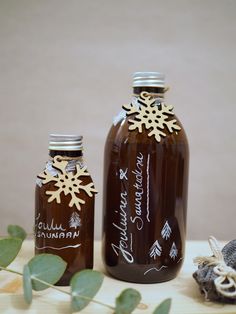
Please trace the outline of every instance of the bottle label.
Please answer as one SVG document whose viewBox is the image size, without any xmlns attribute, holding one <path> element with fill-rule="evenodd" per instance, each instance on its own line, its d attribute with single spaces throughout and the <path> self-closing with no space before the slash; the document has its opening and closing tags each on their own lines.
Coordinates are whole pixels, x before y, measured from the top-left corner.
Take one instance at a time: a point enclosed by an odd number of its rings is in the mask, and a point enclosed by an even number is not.
<svg viewBox="0 0 236 314">
<path fill-rule="evenodd" d="M 134 232 L 141 232 L 145 224 L 150 222 L 149 203 L 149 169 L 150 155 L 148 155 L 147 160 L 144 160 L 144 155 L 141 151 L 137 155 L 135 164 L 133 170 L 125 167 L 119 169 L 119 179 L 122 187 L 120 195 L 120 207 L 115 211 L 116 221 L 119 221 L 119 225 L 113 221 L 112 225 L 120 234 L 119 243 L 111 243 L 112 248 L 117 256 L 120 252 L 128 263 L 134 263 L 133 248 L 133 242 L 134 234 L 131 229 L 136 231 Z M 132 183 L 132 188 L 128 192 L 127 185 L 130 180 Z M 129 200 L 133 199 L 133 209 L 131 212 Z M 146 170 L 146 174 L 145 176 L 148 181 L 145 189 L 144 174 Z M 142 206 L 146 201 L 146 207 Z M 131 224 L 131 227 L 127 227 Z"/>
<path fill-rule="evenodd" d="M 151 153 L 138 150 L 135 156 L 122 161 L 118 164 L 116 172 L 116 188 L 120 191 L 118 196 L 119 200 L 119 206 L 114 211 L 112 225 L 117 236 L 113 237 L 117 241 L 113 240 L 110 244 L 113 251 L 116 256 L 122 256 L 125 262 L 130 264 L 135 263 L 146 265 L 143 275 L 148 275 L 151 270 L 155 272 L 167 268 L 174 263 L 179 263 L 182 259 L 182 246 L 178 223 L 174 215 L 172 210 L 160 210 L 159 205 L 157 204 L 160 191 L 156 191 L 151 185 L 157 178 L 157 174 L 154 175 L 153 161 Z M 158 267 L 148 267 L 148 265 L 158 264 Z M 168 188 L 163 181 L 163 189 Z"/>
<path fill-rule="evenodd" d="M 65 224 L 59 223 L 59 224 L 55 222 L 54 218 L 46 222 L 42 218 L 40 212 L 35 219 L 35 236 L 37 239 L 70 239 L 74 240 L 79 238 L 80 234 L 80 228 L 82 225 L 80 216 L 78 212 L 74 211 L 71 215 L 69 221 Z M 77 248 L 81 246 L 81 243 L 72 244 L 64 246 L 56 246 L 48 245 L 36 246 L 37 250 L 49 248 L 57 250 L 61 250 L 67 248 Z M 45 243 L 45 240 L 44 241 L 41 243 Z"/>
</svg>

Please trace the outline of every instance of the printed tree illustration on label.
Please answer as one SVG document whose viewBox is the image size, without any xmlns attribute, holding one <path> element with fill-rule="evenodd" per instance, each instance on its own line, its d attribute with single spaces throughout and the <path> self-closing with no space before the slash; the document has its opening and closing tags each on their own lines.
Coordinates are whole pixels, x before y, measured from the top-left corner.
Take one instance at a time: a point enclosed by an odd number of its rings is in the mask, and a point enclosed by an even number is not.
<svg viewBox="0 0 236 314">
<path fill-rule="evenodd" d="M 159 243 L 157 239 L 151 247 L 149 251 L 149 256 L 152 258 L 156 259 L 157 256 L 161 256 L 162 252 L 162 248 Z"/>
<path fill-rule="evenodd" d="M 123 108 L 128 116 L 130 115 L 137 114 L 134 116 L 134 120 L 130 119 L 129 120 L 130 125 L 129 128 L 130 131 L 137 129 L 140 134 L 143 130 L 143 126 L 148 130 L 152 130 L 148 134 L 149 137 L 154 136 L 157 142 L 161 142 L 161 136 L 165 137 L 167 133 L 167 129 L 171 133 L 181 130 L 181 127 L 176 124 L 177 120 L 175 119 L 169 119 L 169 117 L 174 115 L 173 110 L 173 106 L 162 103 L 156 104 L 156 100 L 150 96 L 151 95 L 144 91 L 140 95 L 138 99 L 139 107 L 132 103 L 128 105 L 124 105 Z"/>
<path fill-rule="evenodd" d="M 70 228 L 73 228 L 78 229 L 76 228 L 81 226 L 81 220 L 79 214 L 77 212 L 73 212 L 70 218 L 69 223 Z"/>
<path fill-rule="evenodd" d="M 162 229 L 161 234 L 163 239 L 167 240 L 170 236 L 172 232 L 172 231 L 168 223 L 168 221 L 166 221 Z"/>
<path fill-rule="evenodd" d="M 68 161 L 63 161 L 61 156 L 55 156 L 53 159 L 52 167 L 58 171 L 57 175 L 53 176 L 47 168 L 43 173 L 36 176 L 41 179 L 43 184 L 50 182 L 55 182 L 54 186 L 58 188 L 57 190 L 53 191 L 46 191 L 46 195 L 50 195 L 48 202 L 54 201 L 55 199 L 57 203 L 61 203 L 61 193 L 64 193 L 64 195 L 70 194 L 71 198 L 69 205 L 71 208 L 74 204 L 78 210 L 81 210 L 81 204 L 85 204 L 85 201 L 81 197 L 81 191 L 83 191 L 90 197 L 92 197 L 94 193 L 98 192 L 95 190 L 93 182 L 84 185 L 80 177 L 90 176 L 85 166 L 81 168 L 77 163 L 76 168 L 76 173 L 66 171 L 66 166 L 67 168 Z"/>
<path fill-rule="evenodd" d="M 174 258 L 176 258 L 178 254 L 178 250 L 174 241 L 170 250 L 169 256 L 174 260 L 176 259 Z"/>
</svg>

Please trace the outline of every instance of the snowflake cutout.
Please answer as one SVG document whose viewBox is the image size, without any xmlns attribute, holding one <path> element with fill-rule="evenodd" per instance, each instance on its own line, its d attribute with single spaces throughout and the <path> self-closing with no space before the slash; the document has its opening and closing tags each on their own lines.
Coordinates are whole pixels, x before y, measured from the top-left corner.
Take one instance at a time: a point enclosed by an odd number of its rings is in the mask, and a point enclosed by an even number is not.
<svg viewBox="0 0 236 314">
<path fill-rule="evenodd" d="M 152 130 L 148 134 L 149 137 L 154 136 L 157 142 L 161 142 L 161 136 L 165 137 L 167 129 L 171 133 L 181 130 L 181 127 L 176 124 L 177 120 L 175 119 L 170 120 L 169 117 L 174 115 L 173 111 L 173 106 L 162 103 L 156 104 L 154 99 L 146 92 L 142 92 L 138 99 L 140 106 L 137 106 L 131 103 L 130 105 L 124 105 L 123 108 L 128 116 L 136 113 L 134 120 L 130 119 L 129 120 L 130 125 L 129 128 L 130 131 L 137 129 L 139 133 L 142 133 L 143 125 L 148 130 Z"/>
<path fill-rule="evenodd" d="M 90 176 L 85 167 L 80 168 L 80 166 L 76 164 L 76 173 L 68 172 L 66 171 L 66 167 L 69 161 L 63 161 L 61 156 L 55 156 L 53 159 L 52 167 L 56 169 L 58 172 L 56 176 L 54 176 L 46 169 L 42 174 L 37 175 L 42 181 L 42 185 L 51 182 L 55 182 L 54 186 L 58 188 L 57 190 L 53 191 L 46 191 L 46 195 L 50 195 L 48 202 L 54 201 L 55 199 L 57 203 L 61 203 L 61 193 L 64 193 L 65 196 L 70 194 L 71 198 L 69 205 L 70 208 L 75 205 L 78 210 L 81 210 L 81 204 L 85 204 L 85 202 L 82 198 L 78 197 L 82 190 L 91 198 L 93 194 L 98 192 L 95 190 L 93 182 L 83 185 L 83 181 L 79 177 Z"/>
</svg>

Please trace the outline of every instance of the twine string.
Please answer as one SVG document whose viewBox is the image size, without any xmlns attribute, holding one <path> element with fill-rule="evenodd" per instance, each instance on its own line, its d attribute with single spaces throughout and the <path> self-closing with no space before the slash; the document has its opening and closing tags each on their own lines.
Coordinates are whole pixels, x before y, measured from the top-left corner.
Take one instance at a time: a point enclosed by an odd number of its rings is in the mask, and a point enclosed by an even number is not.
<svg viewBox="0 0 236 314">
<path fill-rule="evenodd" d="M 77 160 L 81 160 L 82 156 L 71 157 L 67 156 L 58 156 L 57 159 L 59 161 L 70 161 L 75 160 L 75 161 Z M 51 157 L 48 159 L 52 160 L 55 158 L 53 157 L 49 156 Z"/>
<path fill-rule="evenodd" d="M 213 236 L 210 236 L 208 241 L 211 249 L 214 256 L 208 257 L 197 257 L 193 260 L 196 264 L 201 265 L 205 264 L 209 266 L 214 265 L 213 271 L 217 276 L 214 280 L 215 287 L 219 294 L 220 294 L 225 297 L 234 298 L 236 297 L 236 271 L 225 263 L 223 255 L 218 242 Z"/>
<path fill-rule="evenodd" d="M 164 88 L 162 93 L 158 93 L 148 92 L 148 94 L 149 94 L 156 98 L 163 98 L 165 93 L 170 89 L 170 87 L 166 87 Z M 136 97 L 140 96 L 140 94 L 133 94 L 134 97 Z"/>
</svg>

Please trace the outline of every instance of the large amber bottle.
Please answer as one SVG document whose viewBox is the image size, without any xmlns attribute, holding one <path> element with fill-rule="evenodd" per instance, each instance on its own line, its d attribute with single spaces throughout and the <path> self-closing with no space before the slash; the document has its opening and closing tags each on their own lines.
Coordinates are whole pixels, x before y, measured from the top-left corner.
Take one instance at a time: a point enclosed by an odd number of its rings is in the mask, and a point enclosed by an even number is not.
<svg viewBox="0 0 236 314">
<path fill-rule="evenodd" d="M 166 281 L 175 277 L 180 269 L 183 261 L 185 245 L 189 155 L 187 138 L 183 127 L 178 118 L 174 115 L 172 106 L 164 105 L 164 76 L 157 72 L 138 72 L 134 74 L 133 87 L 133 98 L 130 106 L 126 106 L 115 119 L 107 138 L 105 147 L 104 166 L 103 243 L 103 258 L 106 269 L 111 275 L 121 280 L 139 283 L 154 283 Z"/>
<path fill-rule="evenodd" d="M 60 135 L 54 134 L 50 136 L 49 151 L 49 159 L 43 172 L 38 175 L 35 196 L 35 254 L 48 253 L 58 255 L 67 262 L 67 267 L 63 276 L 57 284 L 60 285 L 69 285 L 70 280 L 74 273 L 86 268 L 93 268 L 93 252 L 94 230 L 94 195 L 95 191 L 93 183 L 84 163 L 82 151 L 82 137 L 75 135 Z"/>
</svg>

